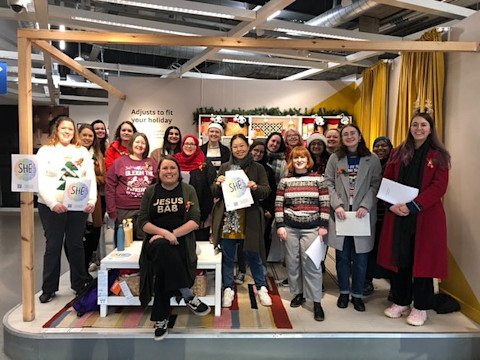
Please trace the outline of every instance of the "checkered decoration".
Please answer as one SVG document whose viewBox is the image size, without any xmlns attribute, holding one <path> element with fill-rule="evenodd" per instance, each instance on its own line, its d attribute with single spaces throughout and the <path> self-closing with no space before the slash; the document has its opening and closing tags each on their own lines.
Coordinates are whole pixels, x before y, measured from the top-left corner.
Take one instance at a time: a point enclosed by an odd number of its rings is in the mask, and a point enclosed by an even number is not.
<svg viewBox="0 0 480 360">
<path fill-rule="evenodd" d="M 266 122 L 262 123 L 258 123 L 252 124 L 252 130 L 255 131 L 255 129 L 259 128 L 260 129 L 265 133 L 265 137 L 268 137 L 271 133 L 276 132 L 282 132 L 282 123 L 273 123 Z"/>
</svg>

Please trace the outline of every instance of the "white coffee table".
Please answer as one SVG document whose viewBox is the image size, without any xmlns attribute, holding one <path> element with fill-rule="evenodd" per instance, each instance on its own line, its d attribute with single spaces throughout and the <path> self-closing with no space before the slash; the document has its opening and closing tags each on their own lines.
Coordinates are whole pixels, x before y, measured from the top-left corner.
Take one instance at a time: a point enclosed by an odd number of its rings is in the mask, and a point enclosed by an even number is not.
<svg viewBox="0 0 480 360">
<path fill-rule="evenodd" d="M 222 257 L 221 252 L 215 251 L 213 245 L 207 242 L 197 242 L 201 252 L 198 256 L 197 269 L 206 269 L 215 270 L 214 290 L 213 294 L 208 294 L 200 299 L 207 304 L 215 307 L 215 316 L 221 316 L 221 267 Z M 123 251 L 119 251 L 116 249 L 101 260 L 100 267 L 100 271 L 105 271 L 104 276 L 109 276 L 105 273 L 112 269 L 139 269 L 139 259 L 142 246 L 142 241 L 134 241 L 132 245 Z M 97 302 L 100 306 L 100 317 L 106 317 L 108 306 L 140 306 L 139 298 L 128 299 L 123 296 L 102 296 L 102 294 L 108 294 L 108 285 L 106 281 L 99 281 L 98 298 Z M 177 305 L 184 306 L 185 304 L 183 300 L 178 305 L 175 298 L 172 298 L 171 305 Z M 153 299 L 150 303 L 152 305 Z"/>
</svg>

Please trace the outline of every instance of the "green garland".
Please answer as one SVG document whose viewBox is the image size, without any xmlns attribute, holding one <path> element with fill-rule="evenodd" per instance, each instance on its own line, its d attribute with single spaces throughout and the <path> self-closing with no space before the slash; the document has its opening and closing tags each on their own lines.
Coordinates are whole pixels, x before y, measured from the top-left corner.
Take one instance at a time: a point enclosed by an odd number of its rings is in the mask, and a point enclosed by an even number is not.
<svg viewBox="0 0 480 360">
<path fill-rule="evenodd" d="M 252 110 L 239 109 L 233 109 L 229 110 L 225 108 L 223 109 L 216 109 L 212 107 L 199 107 L 193 114 L 193 124 L 198 124 L 199 116 L 205 114 L 223 115 L 227 114 L 232 115 L 239 114 L 237 115 L 259 116 L 263 115 L 272 116 L 312 116 L 316 115 L 325 116 L 335 116 L 343 113 L 344 115 L 348 116 L 350 115 L 348 111 L 340 109 L 330 110 L 321 107 L 318 112 L 307 108 L 302 112 L 300 108 L 290 108 L 287 110 L 281 110 L 277 107 L 273 108 L 260 107 Z"/>
</svg>

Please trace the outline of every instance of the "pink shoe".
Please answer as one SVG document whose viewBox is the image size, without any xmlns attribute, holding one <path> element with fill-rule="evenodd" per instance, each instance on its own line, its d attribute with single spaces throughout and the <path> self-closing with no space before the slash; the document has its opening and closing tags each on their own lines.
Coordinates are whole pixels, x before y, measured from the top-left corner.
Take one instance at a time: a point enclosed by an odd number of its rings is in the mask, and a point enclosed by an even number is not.
<svg viewBox="0 0 480 360">
<path fill-rule="evenodd" d="M 388 308 L 384 310 L 384 313 L 387 317 L 392 318 L 399 318 L 403 315 L 407 315 L 411 307 L 407 306 L 402 306 L 395 304 L 393 304 Z"/>
<path fill-rule="evenodd" d="M 420 310 L 413 308 L 406 320 L 408 324 L 415 326 L 423 326 L 427 318 L 427 312 L 424 310 Z"/>
</svg>

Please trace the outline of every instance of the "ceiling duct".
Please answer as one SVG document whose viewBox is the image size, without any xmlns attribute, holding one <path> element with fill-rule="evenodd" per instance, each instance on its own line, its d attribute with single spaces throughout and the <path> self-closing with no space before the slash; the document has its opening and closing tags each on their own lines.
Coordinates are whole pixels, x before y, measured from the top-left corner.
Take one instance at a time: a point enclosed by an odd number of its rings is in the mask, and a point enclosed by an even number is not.
<svg viewBox="0 0 480 360">
<path fill-rule="evenodd" d="M 374 1 L 370 0 L 359 0 L 346 7 L 337 7 L 325 12 L 318 16 L 305 23 L 308 25 L 317 26 L 332 27 L 336 27 L 347 22 L 352 20 L 358 17 L 368 11 L 380 5 Z"/>
</svg>

